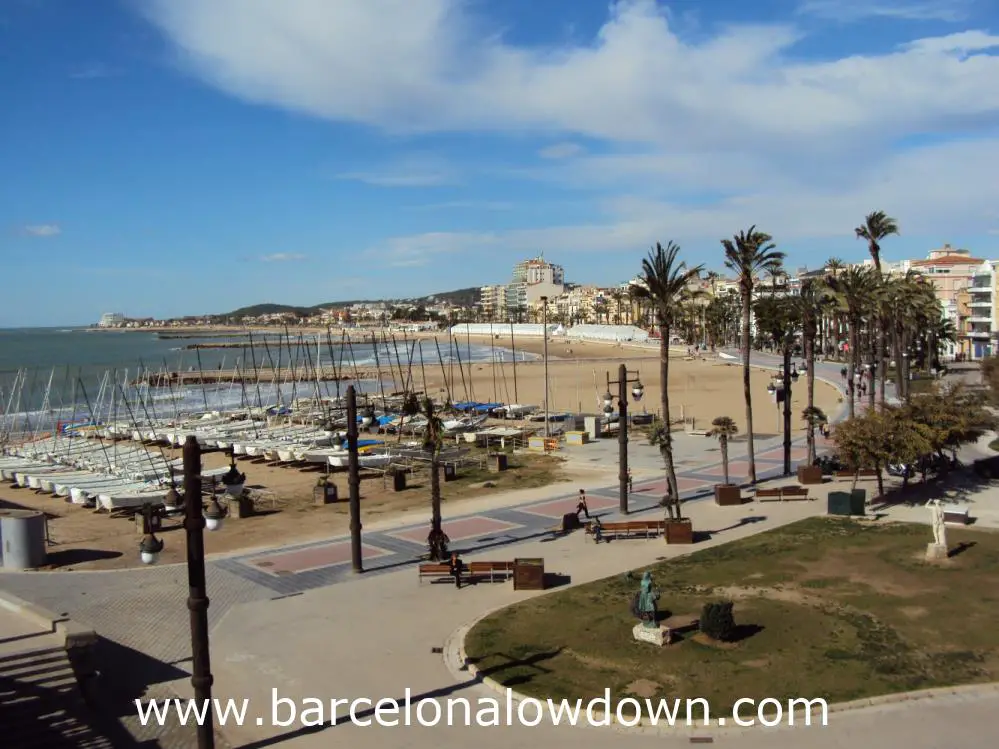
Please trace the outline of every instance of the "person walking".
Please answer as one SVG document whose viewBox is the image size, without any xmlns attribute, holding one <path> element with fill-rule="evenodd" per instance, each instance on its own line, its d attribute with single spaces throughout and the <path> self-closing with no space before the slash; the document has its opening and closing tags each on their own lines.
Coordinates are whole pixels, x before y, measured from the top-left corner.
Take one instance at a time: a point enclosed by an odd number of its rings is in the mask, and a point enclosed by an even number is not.
<svg viewBox="0 0 999 749">
<path fill-rule="evenodd" d="M 632 473 L 630 467 L 627 473 L 627 489 L 629 494 L 633 492 L 633 478 Z"/>
<path fill-rule="evenodd" d="M 461 584 L 462 563 L 457 552 L 452 552 L 449 563 L 449 570 L 455 582 L 455 587 L 460 590 Z"/>
<path fill-rule="evenodd" d="M 590 519 L 585 491 L 584 489 L 579 489 L 579 498 L 576 512 L 578 517 L 580 512 L 584 513 L 587 520 Z"/>
</svg>

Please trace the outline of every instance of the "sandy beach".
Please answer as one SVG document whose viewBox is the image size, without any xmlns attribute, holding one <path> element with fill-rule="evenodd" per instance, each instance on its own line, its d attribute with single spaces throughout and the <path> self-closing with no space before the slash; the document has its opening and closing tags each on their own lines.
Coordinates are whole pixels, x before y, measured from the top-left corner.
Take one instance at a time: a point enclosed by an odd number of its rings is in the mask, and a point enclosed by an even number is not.
<svg viewBox="0 0 999 749">
<path fill-rule="evenodd" d="M 658 348 L 603 343 L 554 341 L 548 343 L 550 399 L 549 406 L 551 412 L 601 412 L 608 374 L 616 381 L 618 365 L 625 363 L 630 371 L 636 371 L 646 390 L 642 402 L 629 404 L 632 413 L 646 411 L 657 414 L 660 410 L 660 368 Z M 696 428 L 708 428 L 709 422 L 717 416 L 730 416 L 744 430 L 745 412 L 740 363 L 726 361 L 707 351 L 702 358 L 688 360 L 684 348 L 673 353 L 670 363 L 671 419 L 694 418 Z M 449 388 L 452 402 L 467 400 L 544 405 L 544 361 L 534 360 L 491 364 L 487 362 L 456 364 L 443 377 L 440 365 L 426 368 L 425 391 L 436 398 L 445 397 Z M 777 426 L 777 407 L 767 389 L 773 371 L 754 368 L 751 376 L 756 432 L 774 434 Z M 832 417 L 841 397 L 831 385 L 816 381 L 815 404 Z M 792 428 L 796 433 L 805 430 L 800 415 L 806 404 L 806 387 L 803 377 L 792 389 Z M 541 355 L 544 345 L 541 339 L 524 338 L 516 340 L 516 350 Z M 489 345 L 489 338 L 471 337 L 472 345 Z M 423 387 L 422 372 L 413 371 L 418 386 Z M 510 343 L 508 339 L 495 341 L 497 346 Z"/>
</svg>

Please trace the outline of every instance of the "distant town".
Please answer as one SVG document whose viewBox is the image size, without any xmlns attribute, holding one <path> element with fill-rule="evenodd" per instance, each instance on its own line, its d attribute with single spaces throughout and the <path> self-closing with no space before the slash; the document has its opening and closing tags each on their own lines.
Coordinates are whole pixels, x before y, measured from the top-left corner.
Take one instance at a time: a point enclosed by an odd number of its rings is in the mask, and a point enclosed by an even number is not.
<svg viewBox="0 0 999 749">
<path fill-rule="evenodd" d="M 487 285 L 410 299 L 336 302 L 308 307 L 264 303 L 223 314 L 191 316 L 171 319 L 131 318 L 122 313 L 105 313 L 95 327 L 107 329 L 196 328 L 209 326 L 398 327 L 410 330 L 433 330 L 464 322 L 537 323 L 571 326 L 581 324 L 630 325 L 652 329 L 652 313 L 630 290 L 642 282 L 637 278 L 610 286 L 566 282 L 564 267 L 548 262 L 542 255 L 516 263 L 509 283 Z M 999 331 L 999 261 L 973 257 L 971 251 L 945 245 L 922 258 L 883 264 L 885 273 L 899 276 L 915 270 L 931 282 L 945 314 L 958 334 L 947 355 L 976 360 L 995 353 Z M 797 268 L 796 273 L 761 279 L 756 294 L 796 295 L 804 280 L 846 268 L 850 265 L 831 257 L 820 269 Z M 696 304 L 707 307 L 713 300 L 737 300 L 738 288 L 735 280 L 709 270 L 695 283 L 700 294 Z M 871 265 L 869 258 L 859 265 Z"/>
</svg>

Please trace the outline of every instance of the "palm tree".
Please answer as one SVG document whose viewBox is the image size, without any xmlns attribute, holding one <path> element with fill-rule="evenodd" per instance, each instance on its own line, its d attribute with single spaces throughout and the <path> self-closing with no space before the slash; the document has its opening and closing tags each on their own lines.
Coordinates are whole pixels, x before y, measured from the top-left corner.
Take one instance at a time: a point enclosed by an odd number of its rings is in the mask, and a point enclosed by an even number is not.
<svg viewBox="0 0 999 749">
<path fill-rule="evenodd" d="M 738 433 L 738 428 L 734 420 L 726 416 L 720 416 L 712 420 L 712 428 L 708 434 L 715 437 L 719 440 L 719 444 L 722 460 L 724 484 L 730 486 L 729 473 L 728 448 L 729 440 Z"/>
<path fill-rule="evenodd" d="M 815 430 L 828 422 L 828 419 L 823 410 L 815 406 L 810 403 L 802 412 L 802 418 L 805 422 L 807 427 L 806 436 L 808 451 L 808 466 L 815 465 L 816 456 L 815 439 Z"/>
<path fill-rule="evenodd" d="M 827 282 L 833 293 L 836 305 L 846 318 L 849 337 L 847 390 L 848 398 L 848 417 L 853 418 L 855 414 L 855 373 L 859 360 L 860 333 L 870 309 L 870 303 L 878 284 L 874 269 L 855 266 L 847 269 L 835 277 L 831 276 L 827 278 Z"/>
<path fill-rule="evenodd" d="M 647 300 L 652 308 L 660 333 L 660 372 L 661 406 L 664 431 L 660 446 L 666 468 L 668 487 L 667 511 L 672 519 L 680 519 L 680 502 L 670 433 L 669 374 L 669 346 L 671 329 L 676 322 L 684 301 L 690 297 L 689 282 L 700 275 L 703 265 L 687 268 L 686 263 L 678 260 L 679 246 L 669 241 L 664 248 L 659 242 L 642 262 L 641 283 L 632 285 L 632 294 L 637 298 Z"/>
<path fill-rule="evenodd" d="M 802 284 L 798 301 L 802 331 L 802 340 L 806 366 L 806 381 L 807 399 L 806 412 L 814 411 L 815 369 L 815 351 L 820 323 L 823 317 L 823 309 L 828 303 L 828 290 L 818 279 L 806 279 Z M 809 436 L 807 465 L 812 466 L 815 460 L 814 430 L 810 428 Z"/>
<path fill-rule="evenodd" d="M 752 303 L 757 276 L 783 261 L 785 254 L 777 250 L 770 235 L 757 231 L 753 225 L 749 230 L 739 233 L 731 239 L 721 240 L 725 253 L 725 266 L 737 276 L 740 289 L 742 306 L 742 327 L 743 381 L 746 406 L 748 479 L 751 484 L 756 484 L 756 473 L 750 381 L 750 358 Z"/>
<path fill-rule="evenodd" d="M 444 429 L 442 421 L 434 412 L 434 406 L 432 401 L 429 397 L 424 400 L 424 407 L 427 419 L 423 441 L 423 449 L 430 454 L 430 475 L 432 512 L 431 527 L 428 542 L 431 561 L 443 561 L 447 556 L 447 539 L 442 528 L 440 479 L 439 470 L 439 457 L 443 442 Z"/>
<path fill-rule="evenodd" d="M 888 236 L 899 234 L 897 222 L 883 211 L 876 211 L 867 215 L 863 224 L 855 229 L 856 238 L 866 240 L 876 270 L 879 284 L 883 282 L 882 268 L 880 254 L 881 249 L 880 242 Z M 885 391 L 888 363 L 885 348 L 885 333 L 882 321 L 878 320 L 877 330 L 876 353 L 877 370 L 879 385 L 879 399 L 883 406 L 885 400 Z M 873 401 L 873 381 L 871 397 Z"/>
</svg>

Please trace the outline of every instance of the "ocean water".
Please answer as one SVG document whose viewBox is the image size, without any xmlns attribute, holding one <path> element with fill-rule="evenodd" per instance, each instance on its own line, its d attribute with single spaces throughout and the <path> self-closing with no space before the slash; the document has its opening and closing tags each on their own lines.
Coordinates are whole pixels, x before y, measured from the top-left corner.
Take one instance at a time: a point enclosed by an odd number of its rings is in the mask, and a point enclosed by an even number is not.
<svg viewBox="0 0 999 749">
<path fill-rule="evenodd" d="M 85 329 L 32 328 L 28 329 L 0 329 L 0 440 L 5 434 L 51 428 L 56 421 L 117 420 L 140 421 L 210 410 L 270 405 L 318 395 L 334 397 L 345 390 L 347 382 L 316 382 L 304 374 L 318 366 L 333 367 L 347 375 L 381 365 L 385 387 L 394 385 L 388 374 L 391 369 L 408 377 L 412 366 L 412 381 L 420 382 L 420 363 L 429 372 L 444 367 L 457 373 L 453 366 L 459 361 L 512 361 L 514 352 L 507 348 L 484 346 L 447 338 L 413 340 L 397 335 L 344 345 L 340 336 L 296 334 L 253 335 L 254 347 L 189 349 L 190 344 L 228 342 L 248 343 L 248 337 L 221 338 L 215 336 L 167 338 L 151 331 L 97 331 Z M 279 368 L 286 373 L 282 383 L 241 384 L 234 382 L 179 388 L 135 386 L 135 379 L 143 372 L 216 370 L 249 376 L 256 368 Z M 362 392 L 378 390 L 380 383 L 362 380 L 355 383 Z M 518 361 L 537 357 L 517 351 Z M 297 384 L 291 376 L 293 366 L 297 375 Z"/>
</svg>

